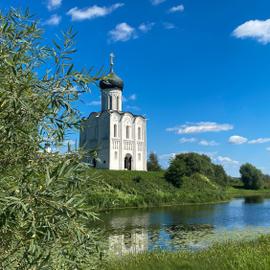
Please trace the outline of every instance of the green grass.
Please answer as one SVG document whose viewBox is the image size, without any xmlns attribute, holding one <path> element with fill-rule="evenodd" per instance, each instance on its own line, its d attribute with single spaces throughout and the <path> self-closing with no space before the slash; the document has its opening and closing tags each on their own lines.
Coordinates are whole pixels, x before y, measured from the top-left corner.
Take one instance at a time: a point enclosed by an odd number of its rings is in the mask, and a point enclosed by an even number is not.
<svg viewBox="0 0 270 270">
<path fill-rule="evenodd" d="M 86 177 L 91 181 L 93 181 L 93 187 L 91 190 L 85 191 L 88 200 L 88 204 L 99 209 L 125 208 L 130 207 L 147 207 L 196 203 L 204 203 L 221 201 L 228 199 L 225 190 L 210 181 L 206 177 L 199 175 L 184 180 L 181 188 L 177 188 L 175 187 L 164 179 L 164 172 L 146 172 L 124 171 L 96 170 L 90 169 L 86 172 Z"/>
<path fill-rule="evenodd" d="M 260 239 L 248 242 L 233 242 L 224 244 L 215 245 L 208 249 L 197 252 L 178 252 L 174 253 L 162 252 L 145 253 L 137 255 L 131 255 L 118 259 L 109 262 L 105 268 L 107 270 L 185 270 L 266 270 L 270 269 L 270 236 L 262 237 Z"/>
<path fill-rule="evenodd" d="M 237 187 L 229 187 L 228 189 L 227 187 L 227 192 L 228 196 L 233 197 L 251 196 L 270 196 L 270 189 L 251 190 L 246 189 Z"/>
</svg>

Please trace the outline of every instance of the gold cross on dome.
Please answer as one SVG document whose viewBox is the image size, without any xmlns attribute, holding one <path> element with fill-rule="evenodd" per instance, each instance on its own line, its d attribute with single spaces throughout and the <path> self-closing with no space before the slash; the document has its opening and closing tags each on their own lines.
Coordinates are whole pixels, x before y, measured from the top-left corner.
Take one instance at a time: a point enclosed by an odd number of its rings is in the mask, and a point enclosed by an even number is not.
<svg viewBox="0 0 270 270">
<path fill-rule="evenodd" d="M 110 71 L 113 72 L 114 62 L 115 55 L 112 53 L 110 55 Z"/>
</svg>

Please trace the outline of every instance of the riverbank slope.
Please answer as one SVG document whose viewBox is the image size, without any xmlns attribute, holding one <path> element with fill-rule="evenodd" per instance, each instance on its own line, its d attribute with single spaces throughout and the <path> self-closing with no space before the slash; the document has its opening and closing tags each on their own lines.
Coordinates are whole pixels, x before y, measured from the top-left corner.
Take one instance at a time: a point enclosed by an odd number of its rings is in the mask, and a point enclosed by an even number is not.
<svg viewBox="0 0 270 270">
<path fill-rule="evenodd" d="M 105 210 L 118 208 L 141 207 L 152 207 L 170 205 L 217 202 L 224 201 L 229 199 L 225 189 L 215 183 L 211 182 L 207 177 L 197 174 L 184 180 L 181 188 L 176 188 L 165 180 L 163 171 L 159 172 L 116 171 L 104 170 L 99 170 L 89 169 L 84 175 L 92 182 L 92 186 L 91 190 L 83 191 L 86 193 L 88 204 L 99 210 Z"/>
</svg>

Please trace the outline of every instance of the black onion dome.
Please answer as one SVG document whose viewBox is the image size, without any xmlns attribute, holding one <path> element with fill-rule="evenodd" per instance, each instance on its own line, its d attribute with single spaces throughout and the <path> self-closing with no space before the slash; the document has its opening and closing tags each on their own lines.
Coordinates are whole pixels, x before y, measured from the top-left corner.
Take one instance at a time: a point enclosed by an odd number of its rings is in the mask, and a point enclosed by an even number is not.
<svg viewBox="0 0 270 270">
<path fill-rule="evenodd" d="M 100 82 L 100 88 L 103 89 L 118 89 L 123 90 L 124 86 L 124 84 L 123 80 L 119 77 L 113 72 L 110 72 L 108 75 L 103 77 Z"/>
</svg>

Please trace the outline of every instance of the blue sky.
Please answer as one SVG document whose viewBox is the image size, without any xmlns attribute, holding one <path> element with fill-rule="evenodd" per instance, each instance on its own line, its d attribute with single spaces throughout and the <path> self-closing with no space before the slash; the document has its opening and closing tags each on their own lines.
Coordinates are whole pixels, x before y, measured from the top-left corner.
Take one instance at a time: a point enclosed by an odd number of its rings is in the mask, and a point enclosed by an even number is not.
<svg viewBox="0 0 270 270">
<path fill-rule="evenodd" d="M 193 0 L 141 0 L 137 1 L 127 0 L 86 0 L 82 1 L 74 0 L 5 0 L 0 3 L 1 10 L 6 11 L 10 6 L 22 8 L 28 7 L 40 20 L 45 30 L 45 38 L 49 40 L 61 31 L 72 25 L 78 33 L 77 40 L 78 51 L 74 59 L 76 67 L 93 67 L 97 70 L 104 65 L 107 69 L 109 52 L 116 54 L 116 73 L 125 80 L 124 94 L 125 98 L 124 108 L 137 114 L 144 114 L 148 120 L 148 150 L 158 154 L 163 165 L 167 163 L 169 157 L 176 153 L 194 151 L 210 155 L 215 162 L 222 164 L 231 175 L 237 175 L 239 167 L 242 163 L 251 162 L 267 173 L 270 173 L 270 129 L 269 125 L 270 105 L 270 2 L 266 0 L 255 1 L 231 0 L 207 0 L 203 1 Z M 79 108 L 85 117 L 92 111 L 99 111 L 99 90 L 93 87 L 91 95 L 86 95 Z"/>
</svg>

